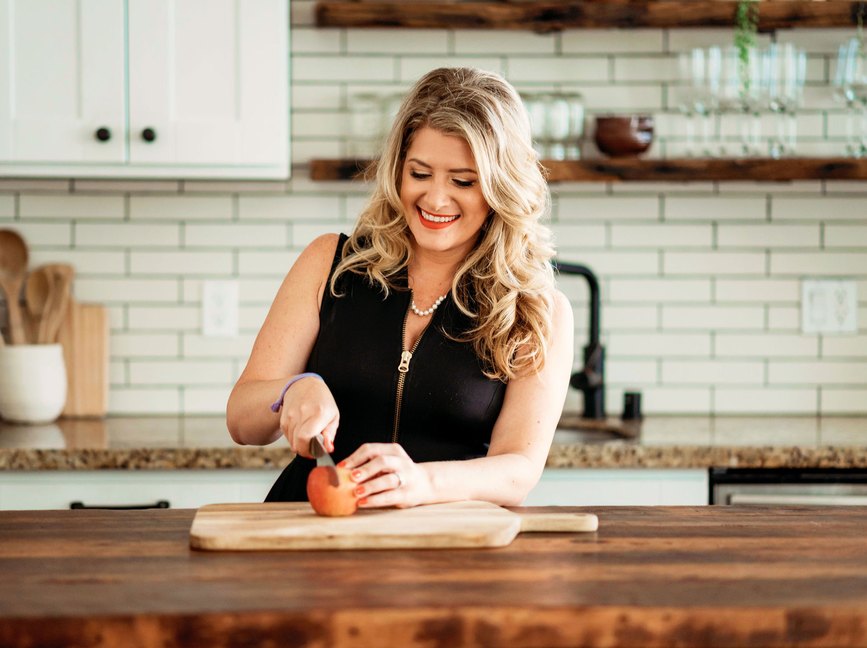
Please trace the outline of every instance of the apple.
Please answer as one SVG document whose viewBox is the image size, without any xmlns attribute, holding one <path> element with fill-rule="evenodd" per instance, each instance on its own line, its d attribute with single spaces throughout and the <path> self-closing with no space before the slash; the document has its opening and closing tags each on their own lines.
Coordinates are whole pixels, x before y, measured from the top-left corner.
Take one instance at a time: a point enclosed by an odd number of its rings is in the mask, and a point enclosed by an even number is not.
<svg viewBox="0 0 867 648">
<path fill-rule="evenodd" d="M 326 466 L 317 466 L 309 473 L 306 490 L 308 498 L 315 512 L 321 516 L 345 516 L 352 515 L 357 509 L 357 497 L 355 491 L 356 485 L 350 476 L 350 470 L 345 468 Z"/>
</svg>

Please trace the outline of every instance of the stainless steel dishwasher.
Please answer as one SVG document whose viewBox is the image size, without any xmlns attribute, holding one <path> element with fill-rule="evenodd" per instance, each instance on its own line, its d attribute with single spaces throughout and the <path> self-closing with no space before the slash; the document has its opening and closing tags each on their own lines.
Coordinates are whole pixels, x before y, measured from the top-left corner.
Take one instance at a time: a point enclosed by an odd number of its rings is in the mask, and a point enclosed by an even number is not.
<svg viewBox="0 0 867 648">
<path fill-rule="evenodd" d="M 711 468 L 709 480 L 709 504 L 729 505 L 867 505 L 867 469 L 833 469 L 813 468 L 797 469 Z"/>
</svg>

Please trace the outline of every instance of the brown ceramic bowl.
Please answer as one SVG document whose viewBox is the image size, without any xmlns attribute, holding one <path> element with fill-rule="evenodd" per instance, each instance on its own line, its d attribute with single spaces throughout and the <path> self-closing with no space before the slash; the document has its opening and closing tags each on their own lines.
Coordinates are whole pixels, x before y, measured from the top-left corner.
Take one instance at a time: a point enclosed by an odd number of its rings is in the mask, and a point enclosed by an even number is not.
<svg viewBox="0 0 867 648">
<path fill-rule="evenodd" d="M 626 116 L 597 116 L 595 122 L 595 142 L 599 150 L 604 154 L 611 157 L 636 156 L 646 151 L 652 143 L 654 124 L 653 117 L 648 115 L 628 115 Z"/>
</svg>

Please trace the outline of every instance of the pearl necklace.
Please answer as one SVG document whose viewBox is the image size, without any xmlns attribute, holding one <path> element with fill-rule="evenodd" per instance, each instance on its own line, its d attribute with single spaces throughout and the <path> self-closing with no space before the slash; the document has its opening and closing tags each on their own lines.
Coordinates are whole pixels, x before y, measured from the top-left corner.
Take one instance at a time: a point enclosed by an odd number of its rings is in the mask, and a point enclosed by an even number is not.
<svg viewBox="0 0 867 648">
<path fill-rule="evenodd" d="M 411 302 L 410 307 L 413 313 L 420 317 L 426 317 L 433 314 L 437 309 L 440 304 L 444 301 L 448 294 L 446 293 L 437 298 L 431 307 L 425 310 L 419 310 L 414 301 L 414 298 Z"/>
</svg>

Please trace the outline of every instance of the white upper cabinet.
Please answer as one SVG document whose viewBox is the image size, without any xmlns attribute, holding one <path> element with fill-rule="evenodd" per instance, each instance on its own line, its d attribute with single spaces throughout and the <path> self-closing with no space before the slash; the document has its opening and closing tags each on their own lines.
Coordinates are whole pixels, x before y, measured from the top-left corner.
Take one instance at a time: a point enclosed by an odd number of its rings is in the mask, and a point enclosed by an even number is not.
<svg viewBox="0 0 867 648">
<path fill-rule="evenodd" d="M 288 42 L 288 0 L 5 0 L 0 0 L 0 175 L 38 177 L 287 178 L 289 173 Z"/>
</svg>

